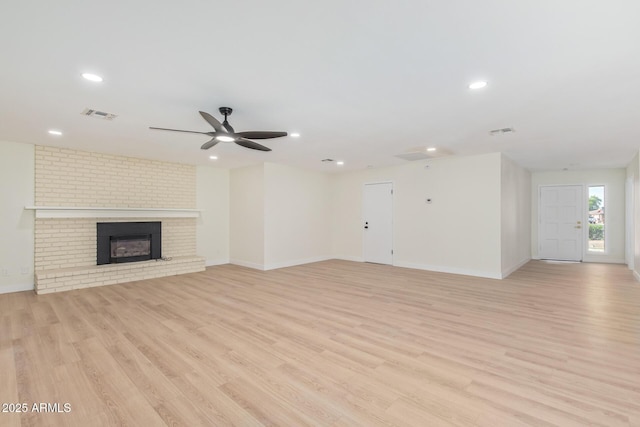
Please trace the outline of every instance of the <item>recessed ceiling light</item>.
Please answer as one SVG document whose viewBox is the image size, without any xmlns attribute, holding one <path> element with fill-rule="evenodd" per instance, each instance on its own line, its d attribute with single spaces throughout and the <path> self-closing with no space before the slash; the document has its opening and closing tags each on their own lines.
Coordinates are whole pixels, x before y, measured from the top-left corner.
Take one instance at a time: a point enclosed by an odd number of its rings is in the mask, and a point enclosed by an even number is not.
<svg viewBox="0 0 640 427">
<path fill-rule="evenodd" d="M 59 136 L 63 135 L 62 134 L 62 132 L 58 130 L 49 130 L 48 133 L 52 135 Z"/>
<path fill-rule="evenodd" d="M 291 133 L 290 136 L 295 138 L 300 137 L 300 133 L 294 132 L 296 133 Z"/>
<path fill-rule="evenodd" d="M 222 135 L 218 136 L 216 136 L 216 139 L 223 142 L 233 142 L 235 139 L 233 137 Z"/>
<path fill-rule="evenodd" d="M 428 148 L 427 149 L 428 152 L 432 152 L 436 151 L 436 148 L 432 147 Z"/>
<path fill-rule="evenodd" d="M 344 161 L 337 161 L 336 165 L 337 164 L 339 166 L 340 166 L 344 165 Z"/>
<path fill-rule="evenodd" d="M 469 89 L 480 89 L 485 87 L 489 84 L 485 81 L 477 81 L 470 84 L 468 85 Z"/>
<path fill-rule="evenodd" d="M 212 160 L 217 160 L 218 158 L 217 156 L 213 155 L 212 155 L 208 157 Z"/>
<path fill-rule="evenodd" d="M 83 73 L 82 76 L 84 78 L 87 80 L 94 82 L 102 82 L 103 80 L 104 79 L 100 76 L 95 74 L 89 73 Z"/>
</svg>

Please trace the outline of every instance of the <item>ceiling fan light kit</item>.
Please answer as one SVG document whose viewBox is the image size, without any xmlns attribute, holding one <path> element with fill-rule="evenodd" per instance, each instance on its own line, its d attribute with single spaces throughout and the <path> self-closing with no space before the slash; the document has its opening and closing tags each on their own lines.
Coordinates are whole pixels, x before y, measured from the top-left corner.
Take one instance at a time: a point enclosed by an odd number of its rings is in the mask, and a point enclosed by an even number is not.
<svg viewBox="0 0 640 427">
<path fill-rule="evenodd" d="M 233 142 L 246 148 L 262 151 L 271 151 L 271 149 L 255 142 L 251 139 L 269 139 L 287 136 L 287 132 L 279 131 L 251 131 L 235 132 L 234 128 L 230 125 L 227 118 L 234 111 L 229 107 L 220 107 L 219 112 L 225 117 L 222 123 L 210 114 L 202 111 L 199 112 L 203 119 L 209 123 L 214 128 L 214 132 L 204 132 L 152 127 L 150 129 L 178 132 L 202 134 L 210 136 L 212 139 L 202 145 L 201 149 L 205 150 L 209 149 L 220 142 Z"/>
</svg>

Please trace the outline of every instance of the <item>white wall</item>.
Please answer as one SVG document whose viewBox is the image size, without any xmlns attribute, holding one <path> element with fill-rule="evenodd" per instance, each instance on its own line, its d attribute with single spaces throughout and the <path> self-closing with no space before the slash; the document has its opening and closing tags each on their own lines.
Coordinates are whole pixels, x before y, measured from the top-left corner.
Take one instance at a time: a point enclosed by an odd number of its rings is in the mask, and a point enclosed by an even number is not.
<svg viewBox="0 0 640 427">
<path fill-rule="evenodd" d="M 585 203 L 587 203 L 587 186 L 600 185 L 605 185 L 605 204 L 606 208 L 605 223 L 605 254 L 587 253 L 585 249 L 584 262 L 605 262 L 624 263 L 625 255 L 625 189 L 626 169 L 595 169 L 593 170 L 553 171 L 533 172 L 532 177 L 532 187 L 531 192 L 532 202 L 532 225 L 531 229 L 532 257 L 538 258 L 538 209 L 539 187 L 543 185 L 575 185 L 582 184 L 585 188 Z M 585 215 L 584 224 L 588 224 L 585 208 Z M 587 231 L 585 228 L 585 248 L 586 248 L 586 235 Z"/>
<path fill-rule="evenodd" d="M 633 214 L 634 229 L 632 235 L 627 237 L 633 240 L 633 254 L 631 254 L 634 260 L 634 276 L 640 281 L 640 200 L 640 157 L 637 153 L 635 156 L 626 168 L 626 178 L 633 178 L 633 187 L 634 191 L 633 198 L 633 206 L 632 210 Z"/>
<path fill-rule="evenodd" d="M 344 173 L 332 177 L 332 255 L 337 258 L 361 261 L 363 252 L 362 198 L 363 185 L 367 183 L 389 181 L 394 182 L 394 265 L 415 268 L 497 278 L 502 277 L 501 238 L 501 153 L 494 153 L 485 155 L 462 157 L 448 157 L 409 163 L 399 166 Z M 427 197 L 434 201 L 430 204 L 425 203 Z"/>
<path fill-rule="evenodd" d="M 270 269 L 313 262 L 330 258 L 330 188 L 329 175 L 323 173 L 270 163 L 265 163 L 265 269 Z"/>
<path fill-rule="evenodd" d="M 231 263 L 264 270 L 265 259 L 264 254 L 264 239 L 265 233 L 264 222 L 265 214 L 264 210 L 265 190 L 264 165 L 260 164 L 231 170 L 230 175 L 230 208 L 229 212 L 230 218 L 230 259 Z"/>
<path fill-rule="evenodd" d="M 531 259 L 531 174 L 507 157 L 502 154 L 501 171 L 501 249 L 502 277 L 506 277 Z"/>
<path fill-rule="evenodd" d="M 331 209 L 330 218 L 331 254 L 333 258 L 364 262 L 363 251 L 362 191 L 364 182 L 374 182 L 389 181 L 393 173 L 389 168 L 384 169 L 369 169 L 362 171 L 339 174 L 330 176 L 331 188 Z"/>
<path fill-rule="evenodd" d="M 228 170 L 204 166 L 196 166 L 196 207 L 202 211 L 197 223 L 196 235 L 197 241 L 197 254 L 205 258 L 205 264 L 208 266 L 228 263 L 230 258 L 229 251 L 229 215 L 230 203 L 229 196 L 230 174 Z"/>
<path fill-rule="evenodd" d="M 34 220 L 33 211 L 25 211 L 24 207 L 34 205 L 34 168 L 35 158 L 34 145 L 1 141 L 0 146 L 0 293 L 30 290 L 34 288 Z"/>
</svg>

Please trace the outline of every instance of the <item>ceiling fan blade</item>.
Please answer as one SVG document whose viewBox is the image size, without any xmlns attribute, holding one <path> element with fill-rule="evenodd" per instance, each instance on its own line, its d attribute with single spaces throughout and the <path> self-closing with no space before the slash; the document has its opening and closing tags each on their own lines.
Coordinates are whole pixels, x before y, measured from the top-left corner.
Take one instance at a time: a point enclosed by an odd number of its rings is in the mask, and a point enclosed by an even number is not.
<svg viewBox="0 0 640 427">
<path fill-rule="evenodd" d="M 170 131 L 187 133 L 202 134 L 208 135 L 210 133 L 194 131 L 184 130 L 173 129 L 165 128 L 153 127 L 149 127 L 149 129 L 159 130 L 163 130 Z"/>
<path fill-rule="evenodd" d="M 202 111 L 198 111 L 201 115 L 215 130 L 220 132 L 224 131 L 222 125 L 218 120 L 208 113 Z"/>
<path fill-rule="evenodd" d="M 209 149 L 217 144 L 219 141 L 214 137 L 209 141 L 203 144 L 201 147 L 202 150 L 206 150 Z"/>
<path fill-rule="evenodd" d="M 252 139 L 266 139 L 282 137 L 287 136 L 287 132 L 269 131 L 245 131 L 243 132 L 239 132 L 235 135 L 245 138 Z"/>
<path fill-rule="evenodd" d="M 244 138 L 236 138 L 235 143 L 247 148 L 263 151 L 271 151 L 271 149 L 257 143 Z"/>
<path fill-rule="evenodd" d="M 233 127 L 229 124 L 227 120 L 225 118 L 225 120 L 222 124 L 222 125 L 229 133 L 233 134 L 235 132 Z"/>
</svg>

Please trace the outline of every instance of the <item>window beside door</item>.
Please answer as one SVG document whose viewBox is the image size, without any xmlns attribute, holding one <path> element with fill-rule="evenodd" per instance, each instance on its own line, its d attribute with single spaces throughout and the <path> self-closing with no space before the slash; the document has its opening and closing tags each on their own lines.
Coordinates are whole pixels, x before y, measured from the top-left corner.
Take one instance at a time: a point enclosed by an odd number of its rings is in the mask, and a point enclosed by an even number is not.
<svg viewBox="0 0 640 427">
<path fill-rule="evenodd" d="M 594 253 L 605 253 L 605 211 L 605 189 L 604 185 L 599 185 L 597 186 L 588 186 L 588 224 L 589 228 L 588 233 L 588 251 Z"/>
</svg>

